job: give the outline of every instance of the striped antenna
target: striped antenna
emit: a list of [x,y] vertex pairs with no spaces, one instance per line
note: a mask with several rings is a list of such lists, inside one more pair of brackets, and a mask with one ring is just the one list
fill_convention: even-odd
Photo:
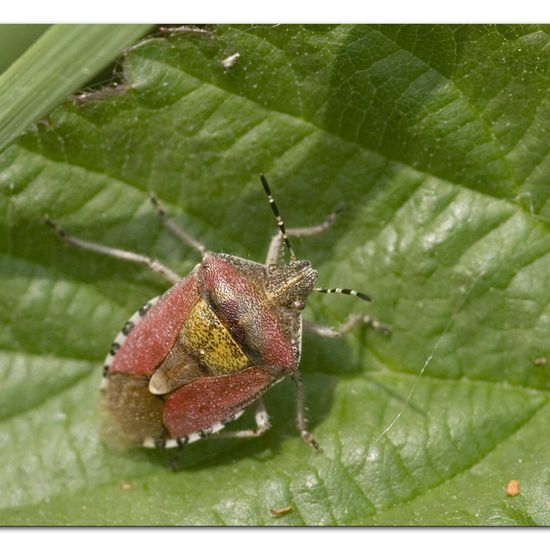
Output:
[[284,223],[281,217],[277,206],[271,192],[270,188],[266,179],[263,174],[260,174],[260,178],[265,192],[266,194],[273,213],[276,219],[283,240],[289,252],[290,257],[291,261],[296,261],[296,256],[292,248],[287,235]]
[[343,294],[355,296],[366,301],[372,301],[370,296],[361,292],[356,291],[351,289],[341,288],[315,288],[311,291],[314,292],[332,294],[332,293],[339,294]]

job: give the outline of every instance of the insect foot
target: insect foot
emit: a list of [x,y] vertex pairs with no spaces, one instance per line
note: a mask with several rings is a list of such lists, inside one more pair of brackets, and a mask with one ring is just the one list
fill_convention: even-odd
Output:
[[319,444],[314,438],[310,432],[306,430],[302,430],[300,433],[301,438],[317,452],[321,452],[321,448]]

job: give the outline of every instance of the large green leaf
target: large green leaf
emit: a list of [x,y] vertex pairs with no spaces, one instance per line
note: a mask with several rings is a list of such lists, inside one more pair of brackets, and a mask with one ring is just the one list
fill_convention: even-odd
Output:
[[[0,156],[1,228],[0,445],[2,449],[0,522],[4,524],[417,524],[548,524],[550,388],[550,288],[547,275],[550,268],[549,26],[490,26],[222,26],[212,34],[183,34],[152,39],[133,49],[123,64],[127,88],[84,103],[67,102]],[[315,455],[294,431],[294,392],[290,381],[277,386],[266,397],[274,428],[255,441],[203,441],[187,448],[176,473],[169,470],[170,451],[110,450],[98,436],[100,363],[117,331],[138,307],[165,288],[159,278],[139,267],[64,246],[41,222],[46,212],[73,235],[154,255],[184,275],[198,258],[162,229],[147,199],[153,190],[180,224],[213,249],[261,261],[275,225],[258,181],[260,171],[268,176],[288,226],[318,224],[342,200],[348,206],[328,233],[294,242],[298,255],[312,260],[319,270],[321,284],[365,289],[375,298],[372,306],[348,297],[312,296],[305,317],[335,326],[350,312],[369,312],[394,329],[390,337],[358,328],[340,342],[305,336],[302,366],[312,429],[324,452]],[[506,485],[511,478],[520,480],[520,496],[506,497]],[[226,71],[221,61],[238,51],[240,59]],[[276,519],[269,510],[289,505],[293,511]],[[250,412],[238,422],[244,427],[254,422]],[[381,438],[380,434],[401,410],[401,416]]]

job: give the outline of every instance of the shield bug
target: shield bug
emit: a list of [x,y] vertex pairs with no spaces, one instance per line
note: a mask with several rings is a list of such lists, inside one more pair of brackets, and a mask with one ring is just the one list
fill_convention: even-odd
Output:
[[[320,288],[315,286],[317,273],[308,261],[297,259],[288,237],[317,235],[331,226],[336,215],[334,211],[321,225],[286,230],[264,175],[261,180],[279,230],[271,240],[265,265],[227,254],[211,252],[168,217],[155,196],[150,197],[163,225],[178,238],[198,252],[203,258],[188,275],[182,278],[157,260],[143,255],[83,240],[69,235],[47,217],[46,222],[64,242],[86,250],[145,265],[168,281],[172,285],[166,293],[149,301],[131,316],[113,342],[104,364],[101,388],[110,422],[125,443],[155,448],[181,447],[213,433],[220,437],[247,438],[261,436],[271,426],[261,395],[288,375],[296,385],[296,424],[302,439],[315,448],[319,447],[307,429],[302,381],[298,370],[301,352],[302,329],[330,338],[339,337],[360,322],[385,332],[387,328],[368,315],[352,314],[338,330],[307,322],[302,323],[301,314],[310,293],[335,293],[351,295],[369,301],[367,294],[344,288]],[[255,407],[256,428],[221,432],[225,425],[239,417],[250,404]],[[290,257],[289,263],[278,263],[284,242]]]

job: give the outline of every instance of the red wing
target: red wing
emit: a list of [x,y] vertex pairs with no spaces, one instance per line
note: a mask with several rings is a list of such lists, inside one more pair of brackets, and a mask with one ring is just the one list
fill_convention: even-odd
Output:
[[251,403],[256,399],[280,378],[282,372],[266,367],[251,367],[251,368],[229,375],[199,378],[183,386],[171,394],[166,400],[163,415],[163,421],[172,438],[180,438],[192,433],[207,429],[217,422],[223,422]]
[[193,271],[166,292],[147,314],[135,327],[125,340],[113,359],[110,371],[138,375],[151,375],[155,369],[169,353],[189,312],[200,296],[197,272]]

